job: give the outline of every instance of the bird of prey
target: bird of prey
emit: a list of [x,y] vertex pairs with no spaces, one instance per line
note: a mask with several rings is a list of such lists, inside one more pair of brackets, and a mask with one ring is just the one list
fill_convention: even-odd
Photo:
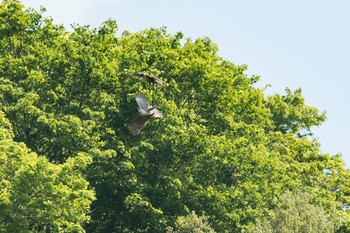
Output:
[[141,72],[137,72],[139,73],[134,74],[134,77],[138,78],[142,78],[149,82],[151,86],[152,85],[162,85],[166,82],[162,80],[157,77]]
[[150,105],[148,101],[144,95],[139,94],[137,95],[136,95],[135,99],[138,105],[138,113],[127,125],[128,130],[133,136],[138,135],[146,123],[150,118],[162,118],[163,114],[159,111],[157,110],[155,106]]

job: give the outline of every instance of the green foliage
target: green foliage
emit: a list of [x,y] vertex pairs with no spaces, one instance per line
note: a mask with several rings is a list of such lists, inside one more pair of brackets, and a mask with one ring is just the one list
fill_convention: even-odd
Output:
[[275,130],[280,131],[284,133],[290,132],[291,133],[297,133],[300,137],[304,130],[306,133],[311,134],[310,128],[313,126],[318,126],[325,121],[325,113],[319,114],[317,109],[313,107],[305,106],[304,99],[301,94],[301,89],[297,90],[293,93],[290,89],[286,88],[287,96],[281,96],[277,94],[268,98],[267,101],[267,105],[270,109],[272,114],[272,119],[274,123]]
[[[218,48],[209,38],[187,39],[181,32],[171,35],[166,32],[166,28],[144,30],[137,33],[124,32],[116,38],[117,24],[114,20],[107,20],[98,28],[74,25],[69,32],[63,26],[53,24],[52,19],[43,17],[42,12],[26,9],[16,0],[4,0],[0,6],[0,96],[1,124],[0,139],[3,143],[1,181],[1,229],[12,229],[19,232],[38,231],[71,231],[104,232],[165,232],[167,226],[173,226],[192,210],[208,219],[189,215],[188,223],[199,221],[219,232],[239,232],[254,229],[257,219],[267,219],[271,211],[279,207],[279,200],[286,191],[293,193],[306,192],[315,194],[314,199],[325,213],[335,213],[342,221],[339,231],[349,231],[350,176],[340,157],[321,153],[319,144],[312,134],[312,127],[320,125],[325,119],[325,114],[312,107],[306,105],[300,89],[293,91],[286,89],[286,93],[265,97],[263,91],[252,86],[260,77],[245,75],[246,66],[226,61],[217,55]],[[126,125],[136,112],[134,96],[142,93],[164,114],[164,118],[147,123],[141,134],[135,137],[128,133]],[[146,72],[166,80],[165,86],[152,88],[145,81],[131,77],[135,72]]]
[[66,163],[59,165],[52,164],[44,157],[39,157],[34,153],[29,151],[23,143],[17,143],[12,140],[11,126],[1,111],[0,120],[1,124],[0,149],[0,184],[1,188],[0,197],[0,232],[45,232],[49,231],[56,232],[83,232],[82,224],[90,219],[89,214],[89,207],[94,197],[92,190],[88,190],[88,183],[81,174],[80,170],[88,165],[90,158],[83,155],[68,159]]
[[196,212],[192,212],[186,216],[184,216],[178,217],[175,223],[176,230],[175,230],[171,227],[167,227],[167,233],[215,233],[215,231],[209,226],[207,222],[207,217],[203,216],[198,217],[195,213]]
[[267,222],[259,222],[253,232],[261,232],[266,233],[270,232],[287,233],[312,232],[330,232],[328,233],[334,232],[339,226],[340,222],[336,218],[336,213],[330,214],[326,213],[322,206],[312,203],[312,195],[305,193],[300,193],[296,195],[292,195],[291,193],[287,193],[281,197],[282,206],[276,208],[273,212],[271,219]]

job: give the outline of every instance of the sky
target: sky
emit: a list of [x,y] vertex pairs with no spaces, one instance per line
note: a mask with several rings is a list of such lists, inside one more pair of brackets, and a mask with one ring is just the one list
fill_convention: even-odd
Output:
[[109,18],[117,20],[120,34],[125,30],[135,32],[153,27],[158,28],[165,26],[170,34],[182,31],[186,37],[196,38],[201,37],[208,37],[219,46],[219,56],[236,64],[248,64],[248,69],[246,73],[259,75],[261,80],[256,87],[264,87],[267,83],[272,86],[265,91],[266,96],[276,93],[284,94],[286,86],[292,90],[302,88],[306,104],[327,112],[327,121],[321,126],[313,129],[316,138],[321,142],[321,152],[333,154],[341,153],[348,169],[350,166],[350,138],[348,134],[350,130],[350,94],[348,90],[350,86],[349,70],[350,66],[350,31],[349,27],[350,17],[350,1],[346,0],[297,0],[291,1],[269,0],[178,0],[174,1],[158,0],[42,0],[21,0],[25,6],[39,9],[40,5],[46,8],[45,16],[51,16],[55,23],[62,24],[69,28],[70,24],[89,25],[93,27],[99,27],[101,23]]

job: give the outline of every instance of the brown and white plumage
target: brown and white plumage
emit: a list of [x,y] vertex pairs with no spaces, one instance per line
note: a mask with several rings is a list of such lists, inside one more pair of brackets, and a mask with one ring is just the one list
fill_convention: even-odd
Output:
[[157,110],[155,106],[150,105],[148,101],[144,95],[139,94],[137,95],[136,95],[135,99],[138,105],[138,113],[127,125],[128,130],[130,134],[135,135],[139,134],[142,129],[146,123],[150,118],[162,118],[163,114],[158,110]]
[[139,73],[134,74],[134,77],[138,78],[142,78],[149,82],[150,84],[155,85],[162,85],[166,82],[162,80],[157,77],[141,72],[137,72]]

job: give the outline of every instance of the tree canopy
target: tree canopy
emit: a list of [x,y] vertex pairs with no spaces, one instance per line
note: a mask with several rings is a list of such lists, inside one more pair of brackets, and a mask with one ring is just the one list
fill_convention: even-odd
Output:
[[[24,7],[18,0],[2,0],[0,9],[0,230],[6,232],[163,232],[169,229],[195,229],[192,225],[199,221],[208,232],[231,232],[252,231],[265,221],[274,227],[274,216],[281,215],[283,207],[289,203],[286,195],[305,193],[315,219],[330,215],[338,217],[329,219],[330,229],[340,232],[350,231],[349,213],[350,195],[350,173],[345,167],[340,155],[331,155],[321,152],[319,143],[313,134],[312,127],[319,126],[326,120],[325,113],[305,103],[301,89],[291,90],[287,88],[285,93],[265,96],[264,91],[254,86],[261,77],[246,75],[247,66],[222,59],[218,54],[218,46],[207,37],[195,39],[187,38],[180,32],[171,35],[163,28],[151,28],[135,33],[126,31],[117,36],[118,28],[116,21],[108,19],[98,28],[76,25],[69,30],[43,16],[44,9],[38,12]],[[163,113],[164,118],[148,121],[139,135],[133,136],[127,131],[127,124],[137,112],[135,98],[136,94],[142,94]],[[132,76],[140,71],[159,77],[166,82],[163,86],[150,88],[148,83]]]

